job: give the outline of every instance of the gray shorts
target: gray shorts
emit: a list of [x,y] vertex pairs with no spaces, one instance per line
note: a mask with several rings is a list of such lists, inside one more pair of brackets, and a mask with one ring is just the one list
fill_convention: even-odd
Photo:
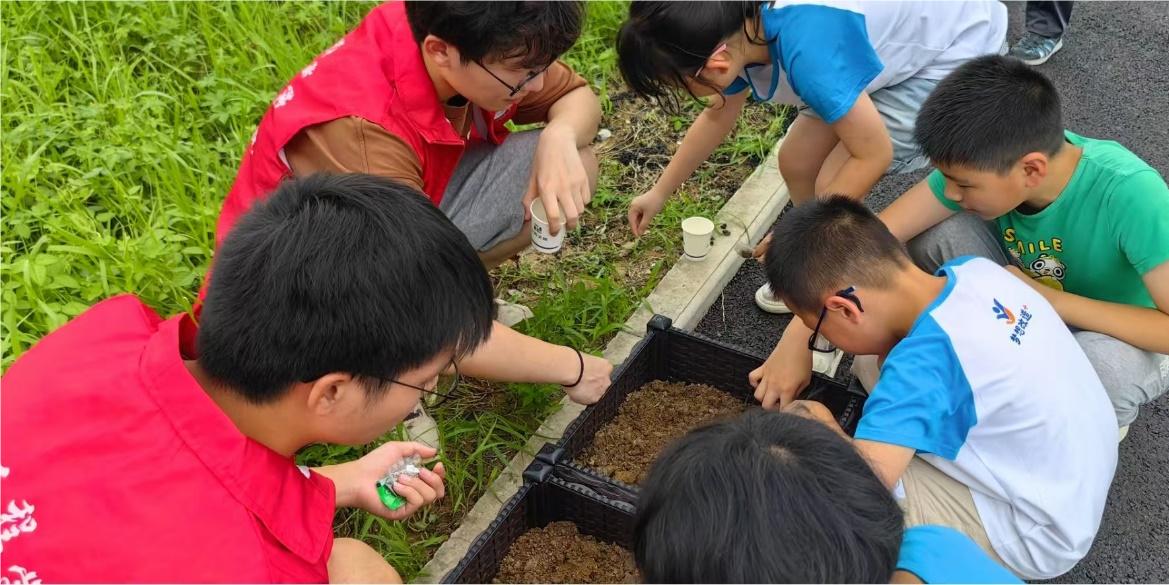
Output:
[[470,142],[451,177],[439,207],[466,236],[476,250],[482,252],[493,248],[500,243],[518,235],[523,227],[525,213],[521,202],[528,186],[540,129],[511,134],[500,146],[483,141]]
[[[910,78],[896,85],[880,89],[869,95],[885,124],[893,145],[893,160],[886,172],[890,174],[906,173],[925,168],[929,163],[914,139],[913,135],[917,114],[925,100],[937,85],[939,80],[916,78]],[[799,114],[821,119],[818,115],[809,108],[805,106],[800,108]]]
[[[1140,406],[1157,398],[1169,390],[1169,356],[1140,349],[1102,333],[1073,329],[1073,334],[1095,369],[1110,398],[1120,426],[1128,426],[1136,419]],[[1002,246],[993,223],[986,222],[969,213],[959,213],[910,240],[907,246],[914,261],[919,267],[932,273],[947,260],[967,255],[982,256],[1005,266],[1013,262]]]

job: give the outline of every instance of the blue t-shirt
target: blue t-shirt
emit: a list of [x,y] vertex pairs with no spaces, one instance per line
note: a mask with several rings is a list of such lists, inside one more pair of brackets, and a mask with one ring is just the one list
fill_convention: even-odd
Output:
[[999,2],[980,0],[957,2],[908,1],[861,2],[854,0],[781,0],[764,5],[761,12],[762,31],[769,46],[770,62],[751,66],[724,92],[729,95],[751,88],[757,100],[808,106],[827,123],[834,123],[850,110],[861,92],[870,93],[912,78],[940,80],[964,61],[1001,49],[1007,26],[1006,8]]
[[932,525],[910,527],[904,533],[896,569],[911,573],[926,583],[932,584],[947,583],[969,583],[1006,584],[1023,583],[1017,577],[995,562],[967,536],[951,528]]

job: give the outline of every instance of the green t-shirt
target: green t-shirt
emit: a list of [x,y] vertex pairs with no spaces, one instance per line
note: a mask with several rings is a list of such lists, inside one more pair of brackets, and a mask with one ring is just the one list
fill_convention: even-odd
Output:
[[[1054,288],[1095,299],[1151,308],[1156,308],[1142,280],[1143,275],[1169,259],[1169,189],[1160,174],[1137,156],[1115,141],[1088,139],[1065,130],[1067,141],[1083,149],[1081,159],[1065,190],[1047,207],[1031,215],[1014,210],[995,220],[1003,246],[1034,278]],[[943,196],[945,177],[936,169],[928,178],[928,183],[938,200],[949,209],[960,210],[958,205]]]

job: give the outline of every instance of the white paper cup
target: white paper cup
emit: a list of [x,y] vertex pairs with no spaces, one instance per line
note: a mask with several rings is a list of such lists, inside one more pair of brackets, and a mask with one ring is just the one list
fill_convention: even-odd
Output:
[[537,198],[530,204],[531,222],[531,237],[533,245],[539,252],[551,254],[559,251],[562,247],[567,229],[566,224],[562,219],[559,231],[555,236],[551,232],[545,209],[541,200]]
[[694,260],[700,260],[706,257],[710,250],[712,244],[711,237],[715,227],[712,221],[704,217],[694,216],[682,221],[684,253],[687,258]]

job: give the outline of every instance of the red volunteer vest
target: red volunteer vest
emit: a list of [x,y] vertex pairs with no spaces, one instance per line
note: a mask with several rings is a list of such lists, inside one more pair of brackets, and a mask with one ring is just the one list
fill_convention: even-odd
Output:
[[[422,166],[424,191],[436,206],[441,200],[448,181],[463,152],[467,141],[456,134],[447,119],[408,23],[403,2],[394,0],[374,8],[361,24],[299,72],[277,96],[257,128],[244,155],[235,181],[224,203],[216,230],[216,246],[220,245],[231,227],[257,201],[267,197],[291,171],[283,152],[286,143],[307,127],[355,115],[371,122],[405,141],[414,151]],[[499,144],[508,136],[504,123],[514,115],[516,106],[497,114],[472,106],[473,137]]]

